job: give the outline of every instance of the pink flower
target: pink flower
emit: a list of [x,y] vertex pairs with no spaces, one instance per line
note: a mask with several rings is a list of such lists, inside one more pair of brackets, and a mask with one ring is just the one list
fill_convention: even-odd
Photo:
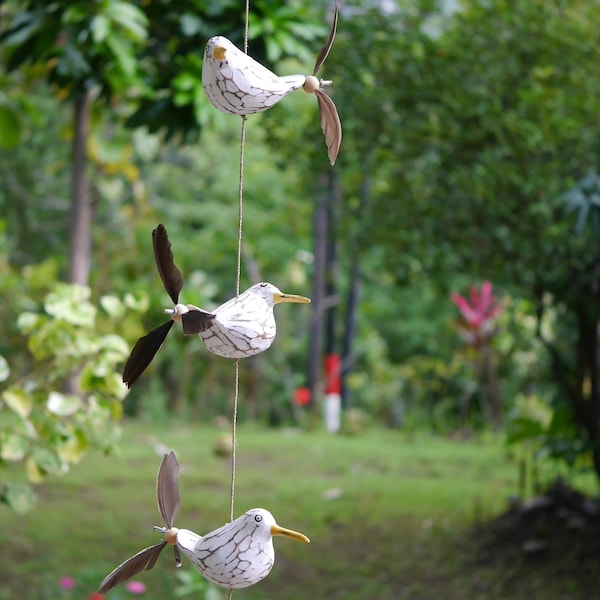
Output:
[[75,587],[76,583],[75,579],[71,577],[67,576],[64,576],[60,578],[59,583],[60,587],[65,590],[71,590]]
[[146,586],[142,582],[138,581],[128,581],[125,586],[127,590],[131,593],[135,595],[139,595],[144,594],[146,590]]
[[492,283],[489,281],[484,281],[481,286],[481,292],[473,285],[470,286],[469,300],[457,293],[451,293],[451,301],[456,305],[461,314],[463,322],[461,326],[461,333],[466,342],[472,345],[478,345],[492,337],[494,332],[493,323],[496,318],[502,311],[504,307],[498,304],[492,293]]

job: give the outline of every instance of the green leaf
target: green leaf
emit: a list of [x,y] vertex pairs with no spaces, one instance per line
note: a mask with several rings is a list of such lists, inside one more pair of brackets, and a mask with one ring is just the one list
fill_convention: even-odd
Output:
[[124,302],[127,307],[128,308],[134,311],[142,313],[147,311],[149,306],[149,299],[148,295],[144,292],[139,292],[137,295],[132,293],[126,293],[124,297]]
[[8,482],[3,482],[2,487],[2,492],[0,495],[0,500],[5,503],[8,507],[16,513],[21,515],[31,510],[36,500],[36,496],[30,485],[22,483]]
[[74,325],[89,327],[93,326],[96,314],[96,309],[89,301],[91,293],[89,287],[76,285],[58,284],[53,292],[47,295],[44,305],[45,311],[57,319],[65,321]]
[[109,33],[110,29],[110,20],[106,15],[102,14],[97,14],[92,20],[91,25],[91,29],[94,40],[96,43],[100,43],[106,38]]
[[117,296],[111,295],[105,295],[100,298],[100,304],[106,313],[110,316],[116,318],[122,317],[125,312],[125,307],[122,302]]
[[0,103],[0,148],[5,149],[11,149],[18,145],[20,141],[22,130],[18,113],[11,107],[4,103]]
[[129,345],[124,339],[117,335],[113,334],[109,334],[104,336],[100,339],[99,348],[101,351],[107,353],[109,359],[115,363],[125,358],[129,355]]
[[209,584],[209,586],[205,593],[204,600],[222,600],[222,596],[220,591],[214,586]]
[[66,42],[62,48],[62,55],[59,60],[56,67],[56,72],[67,80],[78,79],[89,75],[93,70],[85,54],[80,49],[70,42]]
[[59,474],[64,473],[67,469],[66,464],[62,462],[57,454],[47,448],[37,446],[33,449],[30,457],[40,471],[44,474]]
[[147,19],[144,13],[137,7],[132,4],[118,0],[114,0],[106,4],[106,14],[114,23],[118,25],[133,39],[137,41],[142,41],[146,39],[147,33]]
[[10,373],[10,368],[8,363],[5,358],[1,355],[0,356],[0,382],[4,381],[9,377]]
[[64,443],[58,446],[57,451],[59,456],[63,462],[75,464],[79,463],[85,455],[89,447],[89,441],[86,436],[82,431],[75,431]]
[[186,36],[191,37],[199,34],[202,30],[203,22],[201,18],[197,15],[189,13],[186,13],[180,16],[180,24],[182,33]]
[[7,405],[17,414],[25,420],[31,412],[33,405],[33,398],[22,389],[14,388],[3,391],[2,398]]
[[36,484],[40,483],[44,480],[45,474],[32,457],[28,456],[25,462],[25,471],[30,482]]
[[130,43],[122,36],[114,34],[107,37],[106,42],[112,53],[115,61],[122,72],[126,75],[130,76],[134,75],[137,65],[134,53],[132,51]]
[[49,395],[46,405],[47,409],[53,414],[60,416],[70,416],[79,410],[82,405],[81,399],[79,397],[72,395],[64,395],[58,392],[52,391]]
[[32,333],[35,329],[39,327],[43,321],[43,317],[35,313],[31,312],[24,312],[19,315],[17,319],[17,327],[22,333],[27,334]]
[[4,438],[1,443],[0,455],[3,460],[8,461],[17,461],[22,460],[25,456],[29,443],[27,439],[14,433],[10,433],[5,431],[3,437]]
[[66,9],[62,16],[62,22],[65,24],[72,24],[80,22],[85,20],[88,16],[84,9],[82,5],[78,3],[75,3]]

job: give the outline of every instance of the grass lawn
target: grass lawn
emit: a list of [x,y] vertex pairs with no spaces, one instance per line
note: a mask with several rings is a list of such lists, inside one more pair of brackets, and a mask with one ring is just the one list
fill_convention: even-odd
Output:
[[[478,559],[472,524],[486,520],[505,509],[508,497],[516,491],[517,466],[509,461],[501,443],[492,439],[459,441],[373,429],[358,437],[335,436],[320,432],[268,430],[248,425],[239,428],[235,516],[252,507],[269,508],[281,525],[300,531],[312,538],[310,546],[276,537],[276,564],[268,578],[254,587],[234,592],[235,600],[300,599],[473,599],[480,598],[525,599],[584,598],[572,577],[553,582],[544,566],[518,562],[509,567]],[[0,599],[39,600],[67,597],[86,599],[110,570],[142,548],[161,541],[151,526],[161,524],[156,505],[155,476],[163,451],[174,449],[182,466],[180,481],[181,509],[175,525],[204,534],[229,520],[230,461],[213,454],[215,439],[229,432],[177,423],[158,427],[129,422],[125,427],[119,453],[108,457],[91,454],[65,478],[51,480],[38,490],[40,501],[32,512],[20,518],[3,507],[4,539],[0,549]],[[174,590],[184,591],[176,575],[172,552],[168,547],[153,570],[136,577],[147,585],[146,599],[174,598]],[[79,582],[69,597],[59,589],[58,579],[68,574]],[[109,600],[130,597],[122,586],[107,595]],[[191,597],[204,598],[201,581],[194,578],[190,587],[198,586]],[[184,558],[183,577],[190,578],[193,571]]]

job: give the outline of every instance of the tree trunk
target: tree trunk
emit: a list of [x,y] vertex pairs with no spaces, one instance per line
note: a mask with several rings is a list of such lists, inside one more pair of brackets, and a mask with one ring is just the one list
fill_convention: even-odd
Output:
[[87,286],[89,281],[91,258],[91,228],[93,216],[87,173],[87,161],[86,144],[88,136],[91,100],[89,94],[85,93],[74,101],[74,112],[71,175],[71,203],[69,232],[70,230],[70,244],[68,282]]
[[574,421],[590,442],[593,464],[596,477],[600,481],[600,348],[600,333],[598,329],[598,319],[597,298],[593,295],[591,303],[581,302],[573,308],[578,323],[577,342],[571,352],[575,357],[575,366],[571,367],[555,345],[545,339],[541,333],[541,322],[543,314],[542,303],[538,308],[538,325],[536,333],[550,355],[554,376],[563,395],[569,402]]
[[347,376],[351,371],[354,360],[353,355],[353,347],[356,334],[357,324],[357,314],[360,295],[361,281],[361,270],[360,263],[357,256],[355,256],[351,266],[349,290],[347,299],[346,314],[344,329],[342,353],[341,388],[342,409],[347,409],[350,405],[350,401],[347,383]]
[[496,366],[494,359],[492,348],[486,343],[482,349],[483,369],[483,376],[484,384],[487,389],[487,393],[489,402],[490,414],[490,418],[493,431],[497,432],[500,431],[502,420],[502,404]]
[[587,432],[592,449],[593,462],[596,475],[600,481],[600,391],[598,367],[599,359],[597,309],[590,303],[583,302],[577,307],[578,327],[577,366],[575,387],[579,402],[584,404],[585,408],[584,415],[585,420],[584,425]]
[[[355,214],[355,230],[350,248],[352,252],[351,261],[350,279],[347,299],[342,351],[341,388],[342,409],[347,409],[350,403],[347,382],[347,377],[351,370],[354,363],[353,347],[357,326],[357,317],[362,279],[361,256],[363,229],[363,221],[365,210],[370,198],[372,180],[369,175],[365,175],[361,187],[359,198],[359,205]],[[370,172],[370,159],[365,162],[365,172]]]
[[307,386],[310,391],[310,404],[313,409],[316,405],[318,386],[322,369],[325,298],[325,279],[327,260],[327,246],[329,189],[327,183],[327,174],[322,174],[319,179],[319,185],[317,193],[317,205],[314,224],[314,265],[312,299],[312,313],[309,328],[309,348]]
[[326,301],[323,309],[325,313],[325,352],[327,355],[336,353],[336,317],[337,295],[337,253],[336,230],[335,225],[336,219],[334,213],[339,193],[339,188],[333,173],[330,172],[328,180],[328,193],[326,209],[327,217],[326,241],[325,248],[326,252],[325,263],[325,295]]

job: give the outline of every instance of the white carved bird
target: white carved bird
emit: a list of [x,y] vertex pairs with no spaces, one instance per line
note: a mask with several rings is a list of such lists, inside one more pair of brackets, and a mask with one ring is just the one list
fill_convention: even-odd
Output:
[[166,527],[154,527],[165,537],[163,541],[139,552],[120,565],[104,578],[98,589],[98,593],[102,594],[144,570],[152,569],[163,549],[168,545],[174,546],[177,567],[181,566],[180,552],[186,555],[198,571],[208,580],[220,586],[230,589],[244,588],[259,582],[270,573],[275,559],[273,541],[274,536],[283,536],[307,543],[310,541],[305,535],[279,526],[269,511],[261,508],[251,509],[235,520],[202,537],[190,530],[174,528],[173,523],[179,510],[180,499],[178,490],[179,466],[175,453],[164,454],[157,476],[157,496],[159,509]]
[[178,302],[180,292],[183,286],[183,279],[181,273],[174,263],[171,247],[165,227],[161,224],[152,233],[154,253],[158,270],[164,286],[175,306],[164,310],[172,319],[158,327],[139,339],[132,350],[123,370],[123,380],[129,388],[134,384],[148,366],[162,345],[174,322],[181,322],[185,335],[198,334],[211,352],[220,356],[237,359],[251,356],[267,350],[271,345],[276,335],[276,324],[273,312],[274,305],[280,303],[310,303],[309,299],[305,297],[281,292],[278,288],[269,283],[259,283],[210,312],[190,304],[185,305]]
[[302,87],[306,92],[315,94],[319,106],[321,126],[325,136],[330,164],[335,164],[342,138],[342,127],[335,104],[322,88],[332,84],[329,80],[318,79],[316,75],[328,55],[334,41],[338,19],[338,10],[336,5],[330,35],[327,43],[318,54],[312,76],[298,75],[278,76],[238,48],[229,40],[221,35],[209,38],[204,55],[202,76],[203,88],[210,102],[218,109],[228,114],[245,115],[261,112],[270,108],[288,94]]

